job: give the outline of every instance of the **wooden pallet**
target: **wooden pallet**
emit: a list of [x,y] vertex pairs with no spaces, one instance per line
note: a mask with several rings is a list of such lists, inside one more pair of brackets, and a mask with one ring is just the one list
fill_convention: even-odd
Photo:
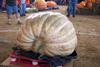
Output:
[[23,67],[20,65],[16,65],[10,64],[10,62],[11,58],[9,56],[7,59],[0,64],[1,66],[0,67]]
[[[17,64],[19,65],[17,65],[13,64],[15,65],[11,64],[10,63],[11,58],[9,56],[7,59],[0,64],[0,67],[22,67],[24,66]],[[72,61],[68,63],[63,67],[74,67],[73,64],[74,61]]]

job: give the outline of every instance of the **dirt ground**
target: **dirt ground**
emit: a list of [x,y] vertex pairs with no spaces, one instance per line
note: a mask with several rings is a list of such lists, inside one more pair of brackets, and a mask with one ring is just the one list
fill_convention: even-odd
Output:
[[[74,18],[70,17],[69,20],[72,21],[73,24],[76,30],[78,39],[78,45],[76,49],[77,53],[78,53],[78,57],[74,62],[74,67],[100,67],[100,14],[99,16],[89,15],[76,15],[76,17]],[[6,24],[7,22],[7,18],[5,13],[1,13],[3,14],[0,14],[0,63],[6,59],[9,55],[9,54],[12,49],[11,49],[14,45],[16,42],[16,33],[18,29],[19,27],[20,29],[20,25],[16,24],[18,23],[13,23],[12,25],[8,25]],[[66,11],[65,7],[61,7],[63,8],[60,10],[64,15],[66,12]],[[21,18],[24,22],[24,19],[27,17],[21,17]],[[14,18],[13,20],[15,22],[16,22]],[[27,15],[28,17],[28,14]]]

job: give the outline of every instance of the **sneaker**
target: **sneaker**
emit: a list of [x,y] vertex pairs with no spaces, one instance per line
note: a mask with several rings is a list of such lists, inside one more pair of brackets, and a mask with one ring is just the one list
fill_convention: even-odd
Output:
[[21,24],[21,20],[19,18],[18,20],[18,24]]
[[26,16],[26,14],[22,15],[25,16]]
[[21,16],[22,17],[27,15],[25,14],[23,14],[19,16]]
[[11,19],[8,19],[8,23],[6,24],[11,25]]
[[23,17],[23,15],[20,15],[20,17]]
[[68,17],[70,17],[70,15],[65,15]]
[[75,16],[76,15],[73,15],[73,19]]

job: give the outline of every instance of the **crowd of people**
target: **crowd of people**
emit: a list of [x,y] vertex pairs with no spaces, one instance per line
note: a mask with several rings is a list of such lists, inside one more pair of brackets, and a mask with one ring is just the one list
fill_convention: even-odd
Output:
[[[22,24],[21,23],[20,17],[21,15],[21,17],[24,16],[25,16],[26,6],[26,0],[19,0],[20,2],[20,4],[18,5],[16,4],[16,0],[0,0],[0,12],[2,12],[2,8],[5,8],[6,9],[6,13],[8,18],[8,24],[11,24],[11,17],[12,13],[15,14],[16,17],[18,21],[18,24]],[[67,15],[65,16],[70,17],[71,14],[74,18],[75,16],[76,8],[77,0],[64,0],[64,2],[67,2],[68,6],[67,11],[66,9]],[[19,14],[18,12],[18,6],[19,7]],[[34,0],[30,0],[31,2]],[[20,15],[19,17],[19,15],[20,13]]]
[[[26,0],[20,0],[20,4],[18,6],[16,3],[16,0],[0,0],[0,12],[2,12],[2,8],[5,8],[6,9],[6,13],[8,18],[8,22],[6,23],[11,24],[11,15],[14,14],[15,14],[18,24],[21,24],[20,16],[25,16],[26,6],[26,2],[25,4]],[[19,13],[18,11],[18,7],[19,6]]]

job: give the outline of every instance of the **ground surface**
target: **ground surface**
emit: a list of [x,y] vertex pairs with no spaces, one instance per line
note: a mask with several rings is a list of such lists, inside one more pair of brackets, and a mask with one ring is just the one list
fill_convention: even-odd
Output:
[[[78,45],[76,51],[77,49],[78,57],[74,63],[74,67],[100,67],[100,16],[95,16],[91,15],[93,16],[80,15],[76,15],[76,17],[74,18],[70,17],[69,20],[71,20],[76,30],[78,38]],[[0,63],[8,57],[9,53],[11,50],[11,49],[14,45],[16,41],[15,38],[16,40],[16,33],[18,29],[21,26],[15,23],[12,24],[13,25],[8,25],[6,24],[7,20],[6,14],[4,13],[2,14],[0,14]],[[65,13],[65,7],[62,7],[61,11],[64,15]],[[23,19],[26,17],[22,17],[24,18],[20,18],[24,21]],[[15,20],[13,21],[15,22]]]

